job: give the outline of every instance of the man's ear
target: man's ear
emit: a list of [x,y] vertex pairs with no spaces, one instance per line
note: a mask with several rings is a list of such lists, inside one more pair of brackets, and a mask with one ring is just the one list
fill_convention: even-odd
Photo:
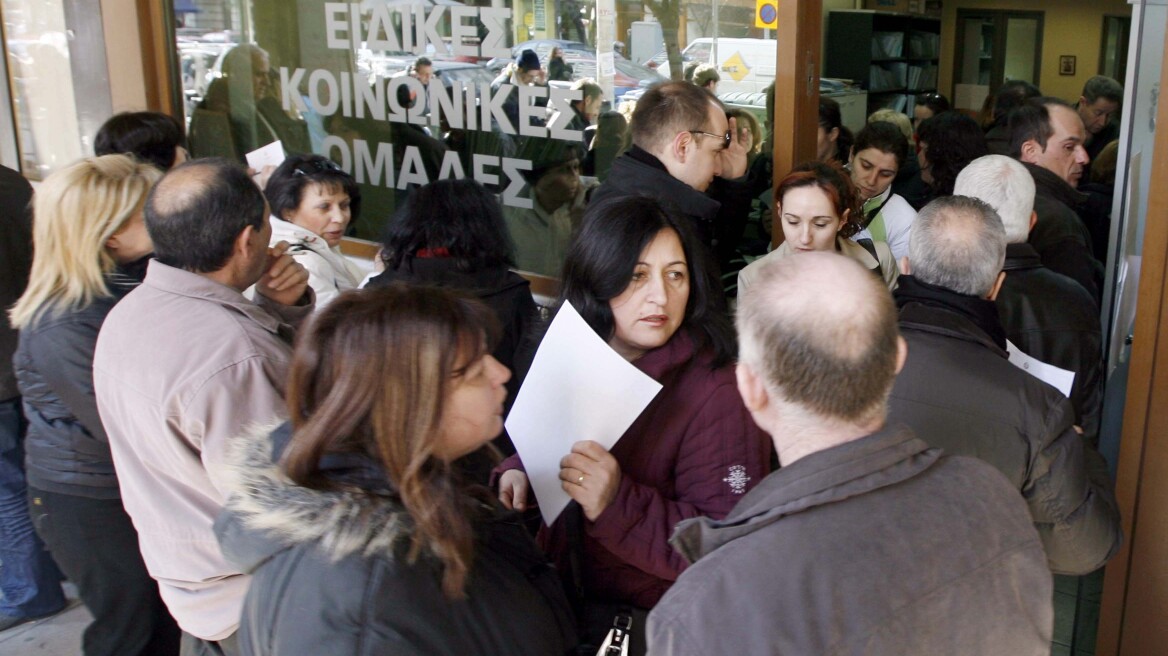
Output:
[[1090,104],[1085,97],[1081,95],[1078,101],[1077,100],[1077,105],[1085,107],[1086,106],[1090,105]]
[[[837,141],[840,131],[841,130],[837,127],[831,130],[827,135],[829,141],[833,143]],[[850,149],[849,154],[850,156]]]
[[235,254],[245,256],[250,255],[251,250],[250,245],[252,240],[258,238],[254,227],[249,224],[238,234],[234,242],[233,248]]
[[693,135],[688,132],[679,132],[674,138],[670,144],[670,154],[678,163],[685,163],[688,155],[688,146],[693,140]]
[[769,405],[769,393],[761,377],[747,363],[739,362],[736,366],[735,373],[739,392],[747,409],[752,412],[760,412]]
[[990,301],[995,301],[1007,276],[1006,271],[1000,271],[992,288],[986,298]]
[[898,261],[899,270],[901,275],[911,275],[911,267],[910,262],[908,256],[902,256]]
[[1036,140],[1031,139],[1024,142],[1021,147],[1019,159],[1024,162],[1036,164],[1038,155],[1042,153],[1044,149],[1042,149]]
[[1037,222],[1037,215],[1036,211],[1032,211],[1031,214],[1029,224],[1028,233],[1032,232]]

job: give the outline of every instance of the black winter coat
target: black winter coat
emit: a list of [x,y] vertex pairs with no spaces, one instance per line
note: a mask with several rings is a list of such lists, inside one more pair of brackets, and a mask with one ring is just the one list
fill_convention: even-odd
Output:
[[235,440],[230,466],[222,474],[230,499],[215,528],[225,556],[253,576],[241,618],[239,649],[244,656],[384,655],[551,656],[570,653],[575,644],[575,625],[558,576],[542,557],[516,515],[497,506],[483,508],[465,599],[452,601],[442,593],[440,562],[425,553],[412,565],[406,558],[413,524],[381,470],[366,456],[326,456],[326,476],[344,486],[338,491],[313,490],[290,483],[273,461],[291,432],[286,424],[270,435],[264,428]]
[[1093,444],[1097,442],[1102,401],[1103,368],[1102,357],[1102,339],[1099,309],[1086,291],[1072,280],[1043,267],[1036,251],[1027,243],[1008,245],[1004,269],[1006,277],[995,303],[1008,339],[1027,354],[1047,363],[1077,373],[1069,396],[1076,413],[1076,424],[1083,428],[1085,437]]
[[1028,241],[1038,253],[1044,266],[1077,282],[1089,292],[1098,305],[1101,299],[1103,278],[1103,266],[1094,258],[1091,233],[1074,209],[1086,201],[1087,196],[1077,191],[1054,173],[1036,165],[1023,163],[1032,174],[1036,187],[1034,210],[1037,215],[1037,221],[1030,234]]
[[1073,430],[1074,409],[1060,392],[1007,361],[1003,335],[992,303],[923,284],[911,276],[902,276],[895,297],[900,308],[900,329],[908,345],[908,358],[894,385],[890,400],[889,422],[905,422],[919,437],[951,454],[979,457],[998,468],[1023,494],[1047,552],[1048,563],[1055,573],[1077,575],[1097,570],[1115,553],[1121,542],[1121,524],[1105,460]]
[[715,177],[708,190],[704,193],[673,177],[659,160],[651,154],[633,145],[630,150],[615,160],[607,180],[593,192],[591,202],[595,203],[607,198],[637,195],[647,195],[672,208],[690,219],[698,237],[709,246],[722,271],[726,271],[743,234],[753,198],[750,172],[741,179],[731,180]]
[[143,279],[147,257],[106,278],[112,296],[98,298],[81,310],[43,316],[21,331],[14,362],[28,427],[25,443],[27,477],[30,485],[41,490],[98,499],[121,498],[107,437],[99,416],[94,393],[92,369],[94,350],[101,326],[113,306]]
[[[8,309],[22,296],[28,283],[33,251],[30,203],[33,192],[31,185],[18,172],[0,165],[0,307]],[[6,314],[0,320],[0,402],[12,399],[19,395],[12,363],[12,358],[17,346],[17,331],[11,327]]]

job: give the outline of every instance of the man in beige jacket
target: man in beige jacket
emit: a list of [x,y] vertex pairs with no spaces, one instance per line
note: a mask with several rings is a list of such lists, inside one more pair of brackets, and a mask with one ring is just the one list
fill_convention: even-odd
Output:
[[[227,442],[253,422],[265,422],[286,414],[283,395],[294,325],[309,314],[313,304],[306,271],[286,253],[287,243],[269,249],[270,229],[265,198],[241,167],[223,160],[199,160],[177,167],[160,181],[147,199],[144,216],[156,250],[143,284],[124,298],[110,313],[100,333],[94,359],[94,384],[100,414],[108,435],[124,503],[139,533],[142,555],[170,611],[184,631],[183,654],[231,654],[248,579],[223,558],[211,527],[225,500],[217,475]],[[255,284],[257,302],[248,301],[241,292]]]

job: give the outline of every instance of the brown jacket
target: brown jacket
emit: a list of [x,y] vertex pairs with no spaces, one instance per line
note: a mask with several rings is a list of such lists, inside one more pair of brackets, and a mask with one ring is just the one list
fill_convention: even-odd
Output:
[[680,524],[671,543],[695,563],[686,570],[649,616],[649,653],[654,655],[765,654],[1000,654],[1025,655],[1048,654],[1052,630],[1052,580],[1042,547],[1020,495],[994,468],[972,458],[942,456],[903,427],[894,427],[855,441],[809,455],[771,474],[746,496],[724,520],[700,518]]

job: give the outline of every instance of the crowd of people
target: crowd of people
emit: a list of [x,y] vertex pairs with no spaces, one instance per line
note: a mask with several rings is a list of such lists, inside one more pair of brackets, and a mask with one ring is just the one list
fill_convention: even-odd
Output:
[[[1000,112],[986,128],[939,96],[923,97],[913,116],[881,111],[853,134],[830,98],[819,103],[817,159],[776,174],[767,148],[775,136],[716,98],[717,70],[697,69],[691,81],[665,82],[645,91],[629,114],[626,143],[590,129],[607,118],[624,133],[624,114],[602,112],[599,86],[582,80],[571,120],[589,136],[582,143],[537,139],[513,144],[536,164],[526,177],[530,209],[503,207],[494,191],[470,179],[437,181],[412,189],[386,223],[371,275],[339,249],[365,209],[355,177],[324,155],[294,154],[260,177],[228,158],[189,158],[181,123],[149,112],[117,115],[96,135],[97,154],[55,171],[34,194],[16,172],[0,171],[5,276],[0,417],[0,630],[60,611],[67,577],[93,617],[80,646],[86,656],[368,653],[467,654],[625,654],[1048,653],[1053,632],[1052,574],[1082,575],[1100,569],[1119,548],[1122,530],[1107,468],[1098,451],[1103,374],[1099,300],[1107,218],[1082,190],[1091,152],[1102,152],[1123,90],[1093,77],[1076,106],[1015,84],[997,95]],[[558,478],[571,503],[551,525],[542,522],[523,460],[503,426],[551,317],[567,303],[614,352],[662,388],[611,449],[585,439],[563,454]],[[1067,395],[1008,361],[1013,348],[1075,374]],[[539,59],[525,50],[497,83],[541,82]],[[559,299],[541,310],[522,271],[559,278]],[[234,120],[263,111],[262,75],[247,79],[249,106],[222,107]],[[749,234],[761,195],[776,238],[772,251]],[[238,67],[264,69],[267,55],[252,47]],[[563,79],[571,68],[553,51],[551,79]],[[610,155],[604,180],[592,178],[602,147]],[[429,79],[428,61],[417,61],[412,74]]]

